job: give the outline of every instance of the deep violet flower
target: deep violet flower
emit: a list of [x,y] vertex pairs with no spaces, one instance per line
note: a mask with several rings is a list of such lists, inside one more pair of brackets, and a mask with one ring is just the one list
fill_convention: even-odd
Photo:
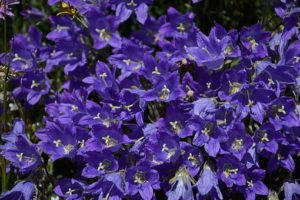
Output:
[[[27,27],[26,34],[16,33],[9,42],[10,50],[0,54],[0,77],[5,76],[5,69],[9,66],[7,99],[0,95],[0,115],[5,102],[8,109],[8,118],[3,118],[11,131],[0,136],[4,144],[0,148],[3,159],[7,160],[6,171],[10,180],[6,183],[9,188],[14,180],[21,181],[11,191],[3,192],[0,199],[44,199],[51,198],[104,200],[141,199],[151,200],[165,198],[169,200],[242,199],[252,200],[270,198],[297,199],[300,194],[298,166],[300,146],[300,39],[299,24],[300,10],[297,0],[279,0],[273,3],[278,19],[272,16],[267,23],[271,33],[260,22],[238,30],[230,29],[226,30],[222,25],[215,23],[210,30],[198,28],[198,13],[189,12],[209,4],[209,0],[199,3],[201,0],[184,1],[179,7],[162,6],[158,9],[159,2],[147,0],[47,0],[52,9],[45,14],[39,5],[21,5],[25,10],[20,13],[25,19],[32,20],[37,26],[23,26],[22,31]],[[0,17],[11,16],[14,0],[6,0],[6,5],[0,0]],[[15,118],[14,125],[9,123]],[[18,24],[16,18],[13,25]]]
[[1,200],[16,199],[30,200],[33,198],[36,191],[37,190],[35,185],[31,182],[27,181],[23,181],[18,183],[11,189],[11,190],[2,194],[1,194],[0,198]]
[[41,158],[39,153],[35,144],[31,144],[25,132],[25,125],[23,121],[19,120],[15,120],[13,130],[9,133],[6,134],[2,136],[2,139],[6,142],[5,144],[0,146],[1,151],[1,155],[11,162],[12,165],[19,169],[22,174],[28,173],[35,169],[40,165],[41,165]]
[[128,19],[133,12],[135,13],[137,20],[138,21],[142,24],[144,24],[148,16],[148,7],[152,2],[152,0],[114,0],[109,3],[116,4],[116,16],[119,17],[120,21],[122,22]]
[[63,179],[59,180],[55,188],[54,187],[54,192],[61,197],[63,197],[68,200],[79,200],[83,199],[82,197],[84,184],[78,180],[65,178],[66,179]]
[[125,179],[126,185],[126,190],[128,194],[134,195],[138,193],[139,193],[142,198],[146,200],[148,200],[152,199],[153,195],[153,189],[158,189],[159,187],[159,175],[157,171],[149,168],[149,167],[142,165],[138,165],[140,166],[135,166],[130,168],[127,170]]

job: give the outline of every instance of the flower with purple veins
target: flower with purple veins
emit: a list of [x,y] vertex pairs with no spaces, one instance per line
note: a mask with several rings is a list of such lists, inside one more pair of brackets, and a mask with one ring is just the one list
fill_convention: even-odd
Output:
[[152,2],[152,0],[113,0],[109,3],[116,5],[116,15],[120,20],[122,22],[126,21],[131,15],[134,12],[137,18],[138,19],[136,20],[142,24],[144,24],[148,16],[148,8],[149,6]]
[[35,184],[31,182],[27,181],[22,181],[18,183],[10,190],[10,191],[2,193],[0,197],[0,200],[17,199],[27,200],[31,200],[34,196],[37,191]]
[[196,133],[193,139],[193,144],[200,147],[204,146],[205,151],[207,152],[209,156],[216,157],[217,155],[220,151],[220,144],[221,142],[225,142],[227,140],[227,136],[225,132],[219,127],[217,125],[215,121],[209,120],[205,120],[197,119],[192,122],[192,127],[196,132]]
[[56,186],[53,191],[59,196],[64,198],[67,200],[82,200],[83,198],[82,199],[84,188],[84,184],[78,180],[66,178],[62,178],[64,179],[59,180]]
[[52,161],[54,161],[61,158],[72,158],[74,157],[79,144],[76,138],[76,127],[71,124],[61,124],[57,122],[47,121],[46,122],[46,127],[37,131],[35,135],[41,140],[38,145],[44,152],[50,155]]
[[300,125],[300,121],[299,117],[296,112],[296,109],[294,99],[287,97],[279,97],[273,101],[268,111],[268,115],[270,123],[275,127],[275,130],[280,130],[283,126],[290,127],[295,127]]
[[217,173],[218,178],[223,181],[226,185],[228,187],[233,187],[233,185],[241,186],[246,185],[246,178],[244,172],[245,174],[246,169],[243,163],[240,162],[240,161],[233,157],[226,155],[222,156],[217,159],[217,164],[218,168]]
[[25,132],[25,125],[23,121],[19,120],[15,120],[14,124],[13,129],[12,131],[8,133],[3,135],[2,138],[5,142],[5,144],[0,146],[1,151],[1,155],[11,162],[12,165],[19,169],[22,174],[26,174],[37,168],[41,163],[41,157],[39,153],[35,144],[33,146],[29,140]]
[[108,45],[117,48],[121,47],[121,38],[117,31],[119,25],[119,21],[113,16],[107,16],[102,13],[101,13],[94,9],[93,9],[87,13],[87,18],[89,22],[89,29],[94,41],[93,47],[96,49],[100,49],[104,48]]
[[31,105],[35,105],[41,98],[43,96],[47,94],[50,90],[50,82],[49,80],[42,71],[38,70],[32,70],[25,72],[24,76],[20,79],[20,87],[18,87],[13,90],[13,94],[17,97],[20,95],[25,94],[27,102]]
[[164,102],[168,102],[184,97],[184,92],[181,87],[179,83],[179,76],[178,74],[174,72],[165,78],[160,78],[160,81],[157,81],[157,83],[154,87],[154,88],[141,93],[141,97],[146,101],[156,101],[160,102],[160,101]]
[[142,198],[142,199],[147,200],[151,200],[154,194],[153,189],[159,189],[159,173],[155,170],[150,168],[146,165],[141,164],[141,165],[130,167],[126,172],[125,180],[125,184],[126,192],[131,195],[136,195],[138,192]]
[[123,144],[129,143],[129,139],[121,130],[114,126],[108,128],[101,125],[95,125],[91,127],[93,128],[92,129],[91,133],[93,137],[87,141],[87,150],[88,152],[90,148],[97,151],[102,151],[100,150],[106,149],[115,152],[119,150]]
[[288,180],[290,181],[286,181],[283,185],[284,189],[284,192],[285,200],[290,200],[299,199],[300,197],[300,184],[295,180]]
[[195,28],[193,20],[195,16],[193,12],[189,12],[183,15],[173,7],[170,7],[167,12],[168,12],[168,21],[160,27],[159,32],[160,37],[164,38],[169,36],[174,37],[187,37],[188,33]]
[[180,156],[180,147],[179,140],[178,136],[169,134],[169,133],[159,131],[159,132],[155,133],[152,135],[150,135],[145,147],[147,152],[147,159],[152,163],[155,165],[160,165],[164,163],[172,163],[176,161]]
[[193,196],[193,191],[192,184],[195,184],[195,182],[193,178],[191,177],[190,176],[187,170],[183,167],[178,169],[174,177],[170,179],[169,184],[171,184],[171,189],[165,194],[167,195],[169,200],[192,199],[194,199]]
[[182,162],[185,166],[188,171],[189,174],[193,177],[195,177],[198,173],[203,163],[203,157],[201,153],[198,148],[197,148],[188,143],[184,142],[180,142],[180,145],[183,152],[182,155]]
[[197,183],[197,187],[200,194],[197,194],[201,197],[209,196],[213,199],[223,199],[223,196],[220,190],[218,183],[218,179],[216,173],[209,164],[205,163],[201,172],[200,175],[199,179]]
[[247,200],[254,200],[256,199],[256,195],[264,195],[264,196],[268,195],[269,192],[267,187],[262,181],[264,178],[265,174],[265,170],[259,169],[252,169],[254,170],[248,169],[245,175],[247,184],[243,187],[238,189],[243,193],[243,194],[246,199]]
[[263,58],[267,56],[268,54],[266,43],[268,42],[271,36],[271,33],[263,30],[263,26],[258,23],[250,27],[245,27],[241,29],[240,34],[240,39],[245,51],[249,52],[249,57],[254,57]]
[[114,172],[114,171],[118,170],[118,163],[114,158],[113,154],[109,151],[104,150],[103,152],[99,153],[100,152],[90,151],[86,152],[84,156],[87,163],[85,168],[84,168],[82,172],[82,176],[89,178],[92,178]]
[[257,153],[261,154],[262,155],[266,154],[266,156],[267,158],[269,154],[267,153],[276,154],[278,150],[278,142],[279,140],[282,136],[277,132],[275,130],[272,124],[269,123],[265,123],[264,125],[263,123],[259,129],[255,131],[253,139],[256,145],[255,146]]
[[25,135],[19,135],[18,137],[17,135],[14,143],[9,143],[9,142],[1,146],[0,147],[1,151],[1,155],[3,155],[6,159],[10,161],[12,165],[19,169],[22,174],[25,174],[30,172],[35,169],[40,165],[41,165],[41,159],[40,155],[37,150],[36,146],[31,144],[28,140]]
[[244,156],[248,150],[252,145],[253,142],[251,136],[247,134],[242,126],[235,125],[232,129],[228,131],[228,140],[222,146],[222,147],[225,151],[229,152],[235,157],[239,160],[242,160]]

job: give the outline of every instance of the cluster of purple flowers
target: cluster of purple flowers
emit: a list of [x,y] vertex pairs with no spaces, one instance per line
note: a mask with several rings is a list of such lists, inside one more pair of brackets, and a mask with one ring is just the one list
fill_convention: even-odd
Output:
[[[241,197],[250,200],[262,197],[274,199],[278,191],[266,180],[266,176],[277,177],[276,181],[283,187],[285,199],[300,198],[300,184],[294,179],[295,161],[300,150],[300,107],[299,103],[300,87],[300,8],[295,0],[281,0],[275,7],[276,14],[283,20],[279,30],[269,32],[259,23],[239,30],[226,30],[217,23],[207,36],[198,29],[194,21],[195,13],[181,13],[171,6],[166,14],[157,19],[147,14],[153,0],[84,0],[48,0],[50,5],[61,5],[61,12],[48,18],[53,27],[47,36],[32,25],[26,34],[16,34],[10,42],[11,50],[8,54],[10,69],[22,75],[11,79],[13,97],[28,109],[38,105],[44,105],[47,114],[43,119],[44,128],[38,130],[29,138],[25,130],[25,123],[19,119],[15,120],[12,131],[2,136],[1,155],[10,162],[9,170],[15,170],[29,178],[17,184],[11,191],[2,194],[1,199],[30,199],[38,193],[38,180],[33,178],[44,167],[63,159],[71,160],[77,169],[71,177],[62,177],[54,182],[53,192],[57,195],[68,200],[81,199],[161,199],[166,197],[170,200],[189,199],[225,199]],[[140,25],[140,29],[134,31],[127,37],[120,35],[119,26],[133,16]],[[31,8],[22,14],[30,19],[43,15],[37,8]],[[61,79],[55,80],[54,75],[60,74]],[[282,178],[278,173],[289,174]],[[4,53],[0,57],[4,63]]]

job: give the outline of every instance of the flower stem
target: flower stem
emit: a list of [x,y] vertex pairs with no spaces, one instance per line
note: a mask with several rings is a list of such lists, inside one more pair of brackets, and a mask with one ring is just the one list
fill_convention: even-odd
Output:
[[[8,131],[7,120],[8,116],[7,101],[7,83],[9,71],[9,68],[7,64],[7,27],[6,14],[5,16],[6,10],[6,0],[4,0],[4,33],[3,31],[4,37],[3,36],[4,42],[4,60],[5,72],[5,76],[3,82],[3,121],[2,119],[3,127],[3,132],[7,132]],[[1,161],[1,188],[2,194],[5,190],[6,191],[7,182],[6,177],[6,161],[2,156]]]

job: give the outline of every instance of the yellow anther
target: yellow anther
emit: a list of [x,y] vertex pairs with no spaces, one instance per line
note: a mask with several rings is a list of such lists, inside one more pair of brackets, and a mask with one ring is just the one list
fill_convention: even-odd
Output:
[[132,61],[130,60],[132,59],[124,59],[123,61],[128,67],[130,65]]
[[77,109],[79,108],[75,105],[72,105],[72,109],[70,110],[75,111],[79,110]]
[[126,4],[129,6],[136,7],[138,5],[133,1],[135,0],[132,0],[128,3]]
[[34,81],[33,79],[30,87],[31,89],[38,86],[39,84],[40,83],[36,83],[35,79]]
[[159,93],[159,98],[163,100],[167,100],[168,99],[170,94],[170,90],[168,89],[166,85],[164,85],[163,88]]
[[184,24],[183,23],[179,23],[178,27],[177,25],[177,30],[181,32],[184,32],[185,30]]
[[231,148],[238,151],[242,148],[243,148],[243,139],[235,139],[231,146]]
[[63,147],[65,155],[66,154],[68,154],[73,150],[74,146],[70,144],[67,145]]
[[211,82],[207,82],[206,85],[209,90],[211,86]]
[[58,147],[62,144],[60,139],[56,140],[52,142],[54,143],[56,147]]
[[23,153],[18,153],[20,154],[16,154],[17,159],[18,157],[19,162],[21,162],[23,158]]
[[110,39],[111,37],[110,31],[106,29],[97,29],[95,30],[98,34],[99,32],[99,36],[103,41],[104,39],[107,43]]
[[70,196],[74,193],[72,192],[75,192],[75,190],[74,190],[70,188],[69,188],[67,192],[65,193]]
[[158,66],[157,68],[156,66],[154,71],[152,71],[152,74],[160,75],[161,74],[158,70]]

